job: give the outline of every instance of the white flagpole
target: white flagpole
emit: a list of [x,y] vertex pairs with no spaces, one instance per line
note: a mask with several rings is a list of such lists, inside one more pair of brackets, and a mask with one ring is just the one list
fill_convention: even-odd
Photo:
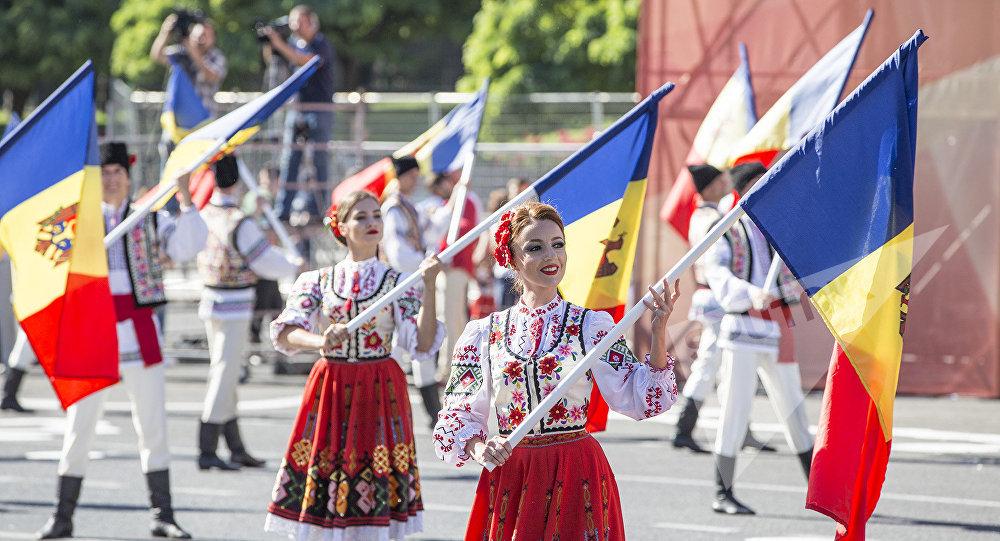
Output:
[[[572,370],[562,376],[561,381],[554,390],[535,406],[531,412],[505,440],[514,447],[536,426],[540,423],[548,412],[569,390],[573,384],[587,373],[592,367],[630,327],[634,325],[646,310],[643,300],[653,301],[652,295],[648,292],[626,312],[622,318],[597,345],[593,347]],[[672,283],[685,271],[744,214],[743,206],[737,205],[718,222],[697,245],[693,247],[670,270],[662,279],[657,281],[652,288],[662,294],[662,280]],[[482,465],[491,472],[496,466],[487,462]]]
[[468,187],[471,175],[472,166],[476,155],[474,147],[469,159],[464,163],[460,179],[453,192],[451,200],[454,205],[448,232],[446,239],[448,244],[452,244],[458,237],[460,226],[460,221],[466,204]]
[[[276,217],[270,204],[265,202],[262,206],[262,211],[266,219],[279,238],[283,246],[293,257],[302,260],[301,255],[284,226]],[[242,159],[237,158],[237,162],[240,176],[247,188],[259,198],[263,195],[256,181]]]
[[780,289],[778,286],[777,281],[781,266],[783,262],[780,256],[776,253],[774,253],[772,259],[771,265],[764,283],[763,289],[769,293],[770,293],[775,289],[779,289],[778,293],[780,296]]
[[106,235],[104,239],[105,246],[108,247],[115,242],[149,213],[154,205],[176,187],[177,178],[189,173],[210,159],[219,152],[227,140],[218,140],[211,148],[196,159],[193,164],[174,175],[170,182],[161,182],[158,186],[155,195],[139,206]]

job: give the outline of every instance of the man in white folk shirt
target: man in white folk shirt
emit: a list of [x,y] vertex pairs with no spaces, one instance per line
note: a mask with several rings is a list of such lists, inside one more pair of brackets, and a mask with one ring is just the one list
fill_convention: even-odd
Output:
[[[199,452],[198,467],[202,470],[211,469],[234,470],[240,467],[263,467],[265,462],[249,455],[242,440],[237,419],[237,387],[246,351],[247,334],[252,317],[257,278],[274,279],[294,275],[303,263],[300,258],[285,254],[271,244],[252,216],[247,215],[240,209],[238,161],[232,156],[227,156],[214,163],[216,189],[209,203],[200,213],[210,229],[205,248],[198,256],[198,267],[204,286],[199,307],[199,316],[205,323],[211,362],[207,388],[198,437]],[[230,451],[230,462],[223,461],[216,452],[221,432]]]
[[[386,258],[392,268],[405,273],[414,273],[428,254],[422,233],[420,216],[411,198],[421,178],[420,170],[417,160],[410,156],[392,159],[396,175],[395,187],[388,192],[382,204],[382,214],[384,222],[383,246]],[[425,363],[413,362],[411,366],[414,383],[419,392],[432,427],[441,408],[440,398],[433,363]],[[400,351],[395,354],[397,358],[405,358],[405,353]]]
[[[208,231],[196,207],[192,207],[187,174],[177,180],[182,208],[175,221],[166,212],[150,213],[107,250],[110,288],[116,310],[121,379],[132,406],[132,419],[138,438],[140,465],[147,479],[152,513],[150,532],[152,536],[187,539],[191,536],[178,526],[174,518],[170,492],[169,467],[170,457],[167,439],[167,418],[165,406],[165,368],[163,364],[159,332],[152,308],[166,303],[160,259],[164,254],[175,262],[183,262],[194,258],[204,246]],[[58,468],[58,501],[54,514],[39,533],[39,539],[72,537],[72,520],[89,460],[89,453],[109,389],[103,389],[84,398],[67,409],[67,427]],[[100,145],[105,228],[110,231],[132,212],[130,170],[134,157],[130,156],[124,143],[111,142]]]
[[[779,349],[783,325],[776,320],[785,316],[782,310],[773,309],[780,300],[770,293],[772,285],[765,282],[771,263],[770,247],[765,237],[752,221],[745,215],[704,255],[705,278],[716,300],[725,313],[720,324],[718,344],[722,357],[723,384],[720,389],[721,415],[714,448],[716,493],[712,506],[715,512],[727,514],[754,514],[753,510],[736,499],[733,493],[736,458],[744,442],[758,374],[778,418],[782,423],[788,445],[798,454],[807,479],[809,474],[813,443],[803,405],[804,401],[797,364],[779,362]],[[742,197],[766,171],[761,165],[754,163],[735,167],[730,171],[736,188]]]

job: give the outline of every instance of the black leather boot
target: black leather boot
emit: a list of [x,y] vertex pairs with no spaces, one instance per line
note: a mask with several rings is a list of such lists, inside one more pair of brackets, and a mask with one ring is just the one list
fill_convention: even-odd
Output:
[[697,422],[702,401],[687,398],[678,420],[676,432],[672,442],[673,448],[685,448],[690,450],[695,453],[702,454],[708,453],[709,451],[701,447],[693,437],[693,431]]
[[174,539],[190,539],[191,535],[185,531],[176,523],[173,513],[170,490],[169,469],[146,473],[147,483],[150,496],[150,505],[152,513],[152,519],[150,525],[150,534],[154,537],[162,537]]
[[754,436],[748,427],[742,447],[744,449],[751,448],[756,449],[761,452],[773,453],[778,452],[776,448],[760,440]]
[[11,411],[19,413],[33,413],[33,410],[28,409],[19,404],[17,398],[17,394],[23,378],[25,371],[17,368],[7,368],[4,375],[4,381],[2,391],[2,400],[0,400],[0,410]]
[[716,496],[712,504],[713,511],[724,514],[735,515],[755,515],[754,511],[737,500],[733,494],[733,483],[735,471],[736,458],[719,455],[715,455],[715,467]]
[[804,473],[808,482],[811,470],[811,466],[813,455],[814,449],[809,449],[809,450],[798,454],[799,459]]
[[79,498],[83,477],[59,476],[57,492],[57,505],[54,514],[37,534],[37,539],[55,539],[72,537],[73,527],[72,519]]
[[253,468],[260,468],[265,466],[266,462],[250,455],[246,450],[242,441],[237,419],[235,418],[223,424],[222,430],[222,434],[231,453],[230,460],[231,463]]
[[200,470],[208,470],[212,468],[216,468],[223,471],[234,471],[239,469],[239,466],[228,463],[222,460],[216,453],[221,429],[222,425],[215,423],[209,423],[201,422],[199,428],[199,451],[198,466]]
[[437,421],[438,415],[441,409],[441,404],[439,392],[439,388],[437,384],[432,384],[418,389],[420,393],[424,407],[430,419],[429,424],[432,430]]

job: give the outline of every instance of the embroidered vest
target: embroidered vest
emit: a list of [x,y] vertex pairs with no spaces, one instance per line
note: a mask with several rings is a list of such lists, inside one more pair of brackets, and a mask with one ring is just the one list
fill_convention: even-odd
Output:
[[384,203],[387,209],[398,207],[403,211],[409,225],[406,237],[412,245],[422,252],[426,251],[422,238],[418,213],[415,207],[403,198],[397,191],[387,196]]
[[[378,312],[374,318],[365,323],[343,344],[331,354],[334,359],[353,361],[376,360],[387,358],[391,356],[393,335],[395,330],[394,306],[399,305],[404,317],[415,315],[419,308],[419,303],[415,304],[402,300],[391,303]],[[333,268],[325,268],[320,271],[320,290],[324,293],[323,314],[328,320],[328,324],[347,323],[395,287],[401,273],[389,268],[381,278],[378,286],[367,296],[353,300],[348,311],[343,309],[347,298],[335,293],[333,281],[334,275]]]
[[[158,235],[157,212],[150,212],[142,221],[123,236],[125,247],[126,261],[136,307],[155,307],[166,303],[166,299],[163,281],[163,270],[161,260],[161,249]],[[131,210],[131,202],[126,208],[123,219],[129,215]]]
[[251,287],[257,283],[258,278],[250,268],[247,260],[237,249],[237,232],[244,221],[249,219],[239,208],[230,205],[220,206],[210,204],[201,211],[201,216],[208,226],[209,232],[205,249],[197,256],[198,269],[206,286],[221,289],[241,289]]
[[[582,328],[588,310],[566,302],[558,337],[553,344],[544,344],[532,358],[524,357],[514,351],[519,346],[510,343],[510,309],[490,315],[490,334],[487,353],[495,397],[496,412],[500,433],[504,435],[510,434],[531,411],[559,384],[561,375],[567,374],[586,353]],[[584,430],[587,420],[587,410],[593,384],[589,374],[574,385],[539,424],[531,429],[531,434],[544,434]],[[613,360],[617,354],[614,348],[608,353]]]
[[750,281],[753,262],[753,254],[748,232],[744,223],[741,219],[731,228],[724,235],[731,249],[730,269],[735,277],[748,282]]
[[[796,279],[786,265],[782,263],[780,271],[778,273],[777,282],[783,304],[788,305],[796,304],[801,302],[800,297],[795,293],[800,290],[795,286]],[[772,247],[771,252],[773,258],[775,253]]]

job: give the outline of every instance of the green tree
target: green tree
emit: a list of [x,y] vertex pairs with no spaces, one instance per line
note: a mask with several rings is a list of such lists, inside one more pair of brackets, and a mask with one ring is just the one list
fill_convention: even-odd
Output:
[[[429,0],[418,2],[407,0],[334,0],[314,3],[321,22],[321,30],[336,48],[340,63],[338,89],[368,88],[373,89],[439,89],[444,77],[451,77],[446,83],[449,87],[461,73],[459,53],[462,44],[472,28],[472,19],[479,6],[476,2],[460,2],[454,5],[446,0]],[[191,0],[124,0],[112,19],[112,28],[117,34],[111,61],[112,73],[137,86],[154,89],[163,83],[164,69],[149,58],[148,52],[163,20],[174,5],[200,9],[215,21],[219,47],[227,56],[229,73],[222,87],[228,89],[255,90],[260,86],[261,69],[260,50],[252,29],[255,20],[269,21],[287,13],[298,0],[210,0],[206,2]],[[442,58],[452,57],[450,74],[447,61],[442,67]]]
[[118,0],[8,0],[0,3],[0,57],[2,61],[0,72],[0,91],[10,90],[13,94],[15,110],[23,112],[26,102],[44,98],[88,59],[93,59],[99,83],[104,83],[108,70],[108,60],[114,36],[107,28],[108,21],[118,5]]
[[466,42],[463,57],[466,73],[459,83],[459,90],[470,91],[478,87],[484,77],[491,76],[491,95],[500,96],[521,92],[550,91],[628,91],[634,89],[636,48],[636,29],[640,4],[638,0],[484,0],[480,11],[475,17],[473,30]]

